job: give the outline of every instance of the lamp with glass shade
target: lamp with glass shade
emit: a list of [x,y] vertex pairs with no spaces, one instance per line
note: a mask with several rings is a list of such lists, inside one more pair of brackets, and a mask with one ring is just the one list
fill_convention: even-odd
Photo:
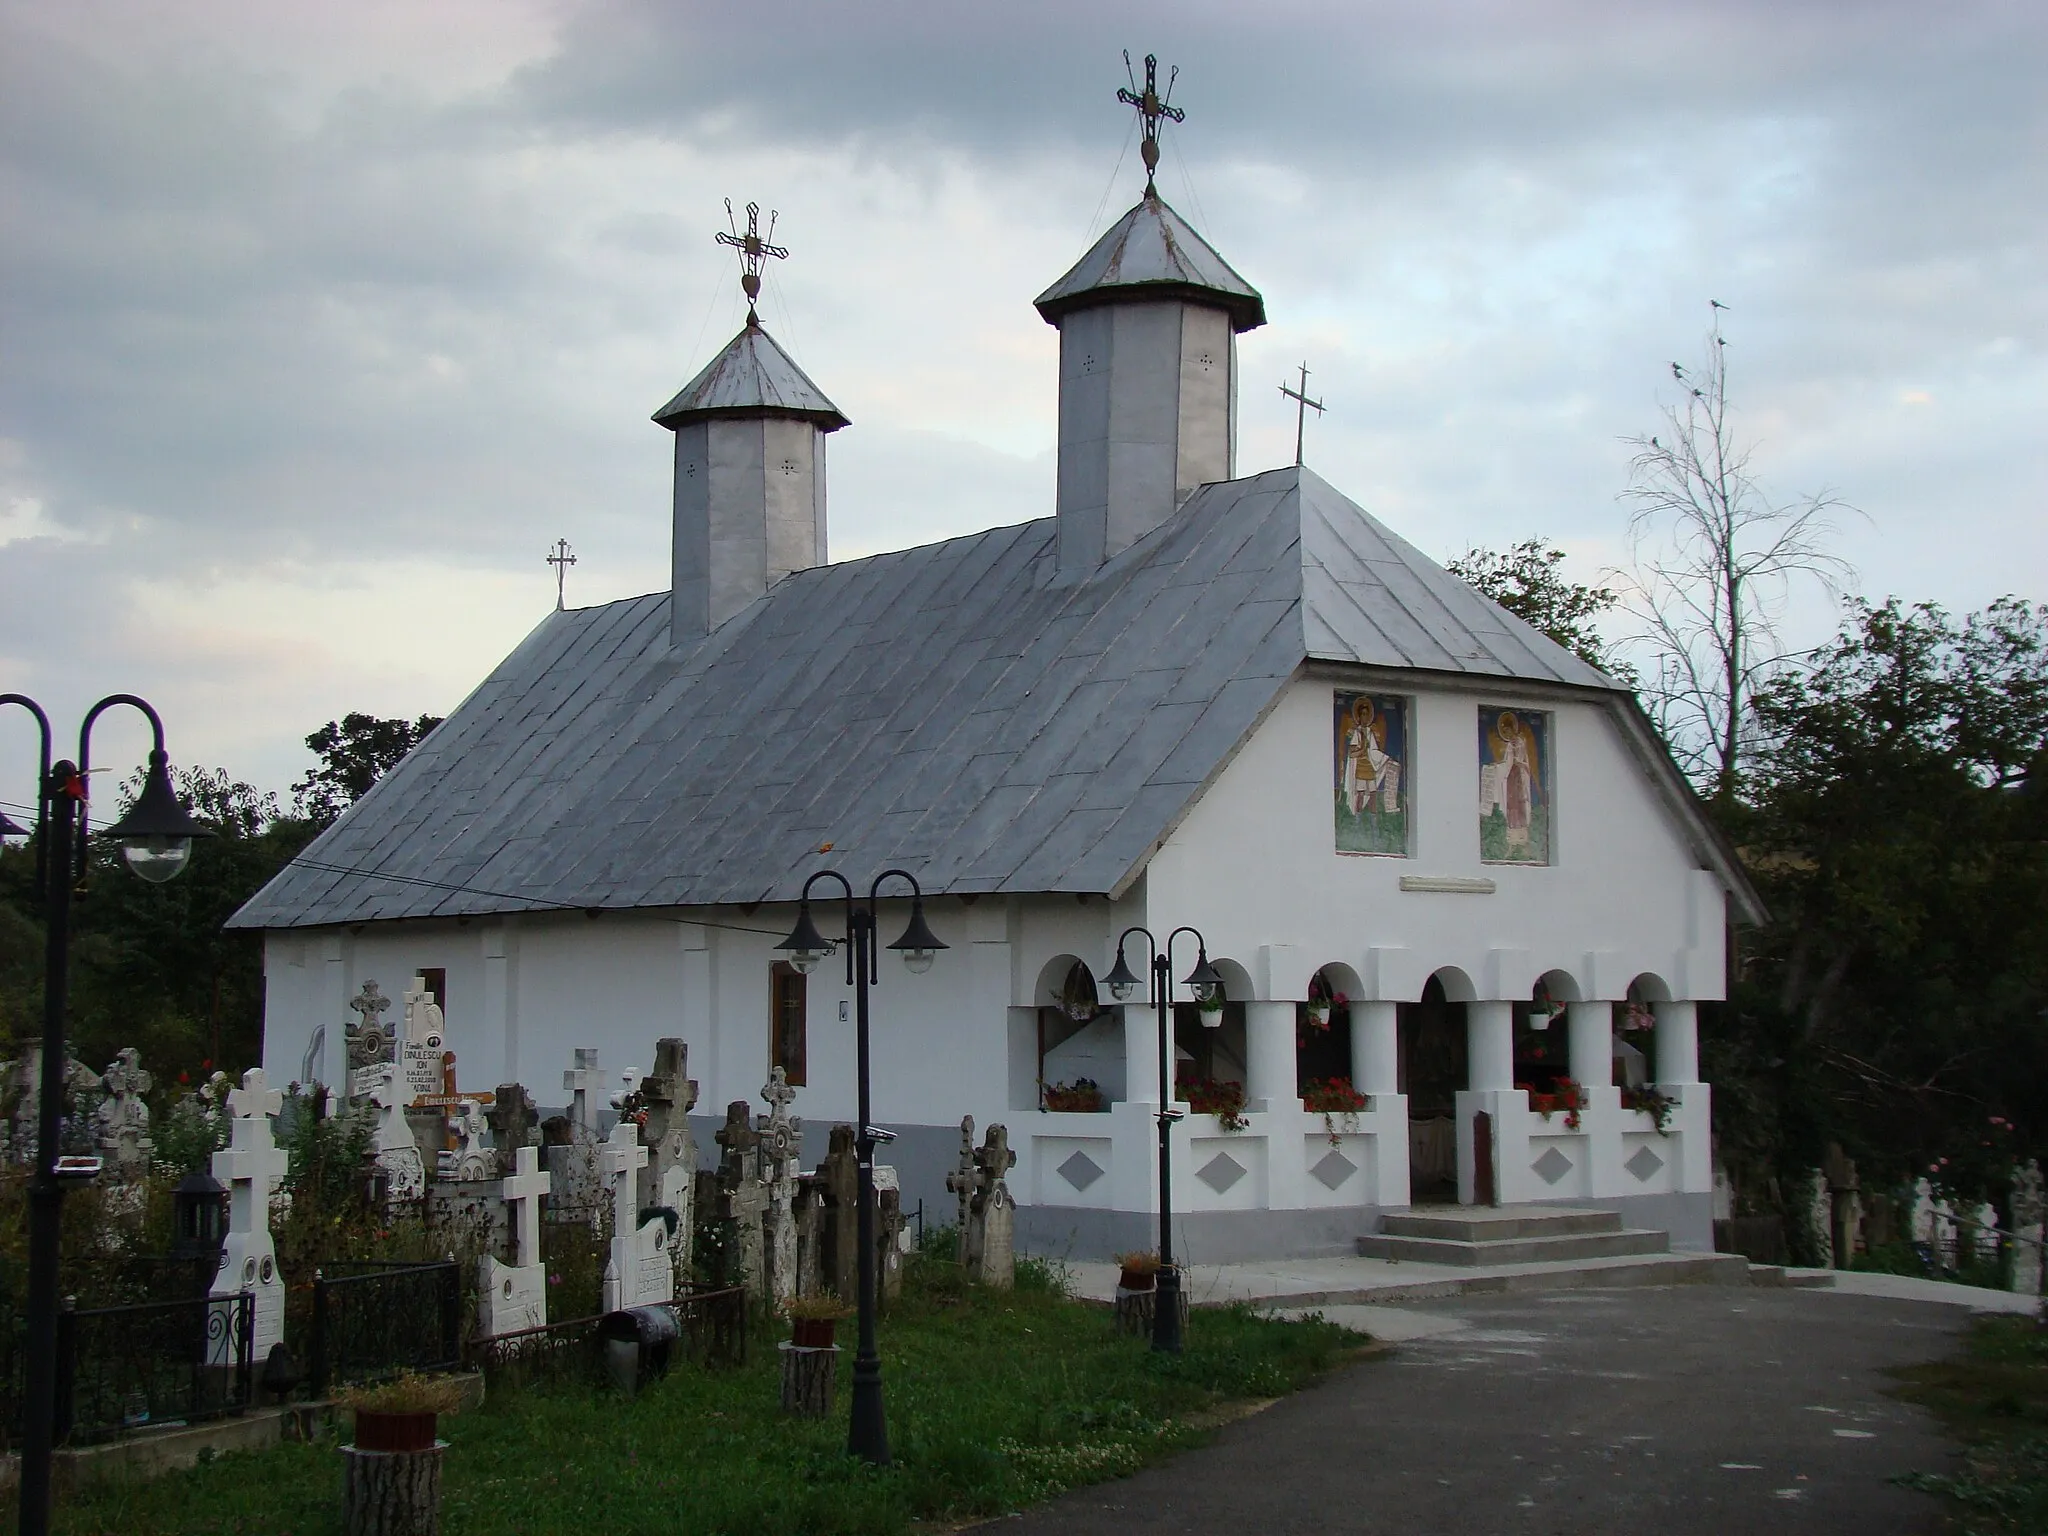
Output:
[[165,751],[152,749],[142,791],[127,813],[102,833],[120,844],[128,869],[147,882],[161,884],[175,878],[187,865],[195,838],[213,835],[209,829],[198,823],[181,807],[170,779]]

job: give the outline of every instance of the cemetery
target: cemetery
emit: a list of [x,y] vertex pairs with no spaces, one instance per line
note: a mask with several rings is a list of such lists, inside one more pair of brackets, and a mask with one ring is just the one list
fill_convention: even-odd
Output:
[[[962,1122],[952,1210],[931,1212],[920,1243],[885,1167],[877,1169],[876,1275],[902,1464],[882,1483],[850,1487],[851,1473],[777,1487],[778,1472],[843,1452],[845,1389],[834,1328],[858,1291],[852,1128],[832,1127],[824,1160],[803,1167],[797,1096],[778,1072],[699,1149],[683,1115],[696,1096],[681,1041],[657,1041],[648,1073],[604,1093],[585,1055],[561,1072],[567,1112],[541,1122],[525,1085],[507,1082],[481,1097],[439,1091],[394,1095],[407,1040],[435,1033],[431,1001],[415,986],[389,1029],[382,987],[367,983],[343,1091],[272,1086],[260,1067],[150,1099],[149,1070],[130,1050],[101,1073],[67,1063],[66,1137],[99,1150],[102,1174],[67,1202],[59,1353],[60,1529],[212,1530],[229,1509],[258,1529],[326,1528],[346,1502],[349,1531],[415,1528],[365,1522],[363,1478],[421,1478],[450,1530],[535,1529],[492,1522],[485,1505],[581,1500],[624,1483],[686,1531],[742,1519],[758,1529],[869,1529],[873,1519],[1001,1511],[1058,1488],[1127,1470],[1200,1436],[1205,1413],[1231,1398],[1276,1393],[1322,1372],[1361,1342],[1341,1329],[1219,1313],[1164,1370],[1100,1308],[1068,1299],[1056,1268],[1017,1256],[1006,1128]],[[437,1403],[418,1449],[384,1449],[371,1442],[407,1401]],[[38,1061],[0,1067],[9,1126],[31,1123]],[[712,1495],[739,1464],[769,1481]],[[1127,1404],[1128,1419],[1097,1427],[1090,1403]],[[1014,1371],[1024,1385],[993,1405],[987,1381]],[[19,1360],[9,1360],[7,1422],[19,1414]],[[550,1447],[545,1477],[532,1466],[537,1443]]]

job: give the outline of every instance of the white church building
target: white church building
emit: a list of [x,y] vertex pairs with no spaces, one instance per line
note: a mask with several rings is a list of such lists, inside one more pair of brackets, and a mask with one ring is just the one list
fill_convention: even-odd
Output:
[[[827,558],[826,439],[850,422],[754,320],[653,419],[674,435],[672,588],[547,617],[454,712],[233,920],[264,933],[269,1076],[342,1083],[348,1002],[371,979],[389,995],[426,976],[466,1086],[522,1081],[545,1107],[579,1047],[610,1069],[648,1068],[659,1036],[687,1041],[702,1141],[732,1099],[756,1103],[773,1066],[788,1072],[815,1159],[830,1125],[856,1113],[850,992],[836,963],[799,976],[778,953],[807,875],[834,866],[860,885],[894,865],[916,874],[944,949],[924,975],[886,964],[873,995],[874,1103],[909,1203],[943,1211],[962,1115],[1010,1127],[1021,1245],[1093,1258],[1156,1242],[1159,1020],[1103,987],[1126,929],[1195,929],[1224,984],[1221,1011],[1199,1009],[1180,982],[1196,957],[1188,936],[1173,948],[1175,1077],[1188,1114],[1173,1127],[1177,1254],[1189,1262],[1346,1252],[1388,1212],[1425,1202],[1595,1204],[1690,1248],[1711,1247],[1710,1100],[1698,1068],[1695,1003],[1724,997],[1729,924],[1758,917],[1756,898],[1628,690],[1470,589],[1305,467],[1238,474],[1236,336],[1265,322],[1264,300],[1152,188],[1035,304],[1060,334],[1057,502],[1048,518],[838,564]],[[884,902],[882,938],[903,926],[906,904]]]

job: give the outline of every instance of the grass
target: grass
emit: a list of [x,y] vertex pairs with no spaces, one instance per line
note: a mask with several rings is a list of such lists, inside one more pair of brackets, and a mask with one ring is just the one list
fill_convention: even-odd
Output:
[[[1200,1442],[1237,1402],[1281,1396],[1352,1357],[1361,1337],[1326,1322],[1271,1322],[1243,1309],[1196,1312],[1182,1357],[1155,1357],[1142,1341],[1116,1336],[1107,1309],[1068,1299],[1059,1273],[1026,1261],[1011,1294],[969,1288],[951,1265],[912,1260],[903,1298],[883,1320],[880,1339],[894,1466],[874,1470],[844,1455],[850,1347],[841,1357],[838,1408],[824,1423],[794,1421],[779,1413],[776,1332],[757,1334],[745,1369],[709,1376],[686,1366],[632,1400],[567,1388],[498,1393],[484,1409],[443,1421],[445,1536],[584,1531],[600,1523],[608,1535],[722,1533],[876,1536],[1010,1512],[1070,1488],[1119,1476]],[[70,1535],[204,1532],[302,1536],[339,1532],[341,1460],[332,1441],[227,1456],[182,1473],[83,1491],[60,1509],[57,1529]]]
[[1964,1447],[1962,1470],[1954,1473],[1914,1472],[1898,1480],[1954,1502],[1959,1528],[1968,1536],[2048,1531],[2048,1330],[2029,1318],[2009,1315],[1976,1320],[1959,1359],[1901,1370],[1899,1396],[1932,1409]]

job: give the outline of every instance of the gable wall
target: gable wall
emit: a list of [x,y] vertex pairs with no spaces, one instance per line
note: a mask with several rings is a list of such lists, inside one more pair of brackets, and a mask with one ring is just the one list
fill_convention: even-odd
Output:
[[[1412,815],[1411,857],[1336,853],[1332,681],[1299,679],[1160,850],[1147,872],[1160,921],[1193,923],[1209,937],[1211,956],[1238,960],[1262,997],[1300,999],[1315,968],[1338,961],[1357,972],[1366,996],[1413,1000],[1435,968],[1455,964],[1483,997],[1526,999],[1536,977],[1555,967],[1572,973],[1584,997],[1616,998],[1641,971],[1658,974],[1679,998],[1723,996],[1723,896],[1717,878],[1700,869],[1604,707],[1526,695],[1509,684],[1483,692],[1426,691],[1388,685],[1341,685],[1413,699],[1415,738],[1403,791]],[[1482,703],[1544,710],[1552,716],[1556,818],[1550,867],[1484,864],[1479,850],[1477,710]],[[1493,880],[1491,895],[1402,892],[1402,876]]]

